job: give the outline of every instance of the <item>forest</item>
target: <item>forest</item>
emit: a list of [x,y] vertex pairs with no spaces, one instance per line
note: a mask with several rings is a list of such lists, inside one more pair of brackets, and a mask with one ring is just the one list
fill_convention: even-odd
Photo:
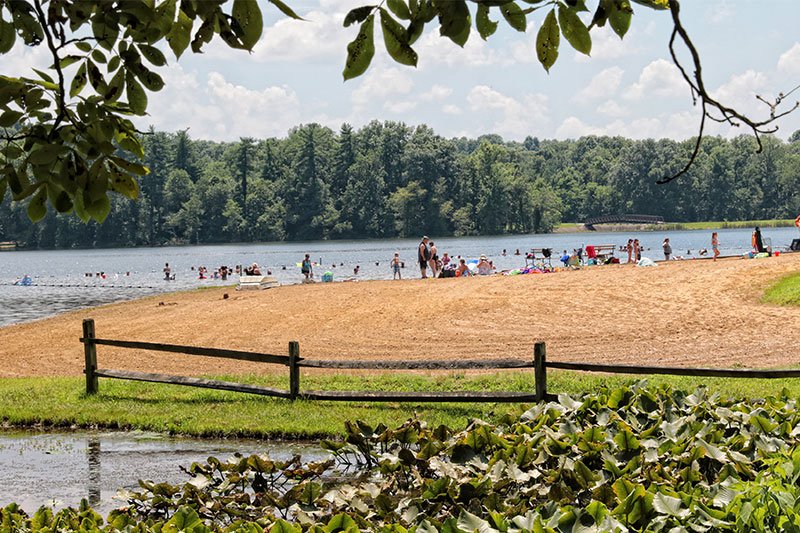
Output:
[[275,241],[409,237],[424,234],[443,236],[543,233],[562,223],[605,214],[628,213],[659,215],[669,222],[793,218],[800,212],[800,130],[786,141],[766,135],[760,154],[753,137],[708,137],[689,172],[667,185],[657,185],[656,180],[679,172],[689,158],[694,141],[648,140],[589,136],[574,140],[541,140],[530,136],[522,142],[505,141],[495,134],[476,138],[443,138],[427,126],[374,121],[357,130],[345,123],[338,132],[315,123],[294,127],[285,138],[247,139],[226,143],[192,139],[187,130],[171,133],[151,130],[141,136],[150,173],[140,178],[138,201],[116,196],[104,224],[84,223],[72,215],[59,215],[51,209],[43,220],[33,225],[27,217],[25,204],[12,202],[7,194],[0,205],[0,241],[15,241],[28,248],[68,248]]

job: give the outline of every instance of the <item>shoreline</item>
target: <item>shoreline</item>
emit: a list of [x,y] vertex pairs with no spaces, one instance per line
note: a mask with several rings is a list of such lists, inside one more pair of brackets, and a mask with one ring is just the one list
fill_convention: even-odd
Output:
[[[701,365],[788,366],[800,364],[800,310],[758,303],[768,283],[800,269],[800,254],[783,254],[769,259],[661,262],[655,269],[613,264],[545,274],[445,279],[298,284],[258,291],[235,291],[228,287],[172,292],[65,313],[57,316],[0,328],[0,351],[6,364],[0,371],[0,377],[82,375],[84,349],[78,341],[83,317],[96,319],[97,337],[213,347],[267,353],[287,353],[288,341],[299,340],[303,357],[326,359],[389,359],[529,357],[534,339],[544,339],[554,359],[632,363],[645,361],[686,366]],[[275,374],[264,365],[178,356],[165,359],[151,353],[103,346],[98,352],[101,367],[191,375],[212,374]]]

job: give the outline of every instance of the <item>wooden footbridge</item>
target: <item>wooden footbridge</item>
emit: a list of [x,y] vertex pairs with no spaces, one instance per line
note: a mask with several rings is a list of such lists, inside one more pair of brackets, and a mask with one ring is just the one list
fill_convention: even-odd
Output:
[[589,230],[595,230],[594,225],[603,224],[623,223],[642,224],[660,224],[664,223],[664,218],[660,216],[636,214],[618,214],[614,215],[607,215],[589,218],[584,223],[585,228]]

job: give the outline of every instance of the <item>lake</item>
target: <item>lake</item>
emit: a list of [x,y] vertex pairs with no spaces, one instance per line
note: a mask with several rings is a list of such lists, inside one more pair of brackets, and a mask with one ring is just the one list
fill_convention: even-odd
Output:
[[[323,266],[314,267],[317,279],[326,270],[333,272],[335,281],[353,278],[357,280],[392,279],[389,261],[397,251],[405,262],[402,277],[419,278],[415,262],[418,239],[391,240],[328,241],[295,243],[271,243],[143,248],[0,252],[0,326],[32,320],[71,310],[178,290],[235,284],[239,276],[230,276],[228,280],[198,279],[197,267],[205,266],[211,271],[222,265],[231,266],[258,263],[265,275],[268,268],[281,284],[299,283],[302,279],[298,264],[306,253]],[[710,247],[711,230],[686,230],[688,231],[599,232],[447,238],[438,239],[434,236],[440,255],[447,252],[454,257],[476,258],[485,253],[494,262],[498,270],[524,267],[524,256],[513,255],[518,248],[522,253],[531,248],[551,248],[557,253],[589,244],[605,244],[624,245],[628,238],[638,238],[645,248],[644,257],[663,259],[661,244],[666,236],[670,238],[674,255],[697,257],[698,249]],[[721,255],[738,255],[750,249],[751,229],[719,229]],[[800,233],[793,227],[763,229],[763,235],[777,249],[785,249]],[[168,262],[175,276],[175,281],[163,281],[163,267]],[[33,286],[14,286],[13,282],[27,274],[32,278]],[[625,253],[617,253],[618,257],[625,261]],[[354,276],[353,270],[357,265],[360,272]],[[102,272],[105,278],[95,275]]]
[[305,461],[327,460],[331,456],[316,444],[292,442],[265,442],[243,439],[229,440],[171,437],[160,434],[143,432],[98,432],[66,433],[0,432],[0,508],[15,501],[30,515],[43,505],[59,509],[68,506],[77,507],[82,498],[87,498],[94,509],[105,517],[112,509],[126,505],[124,499],[115,498],[119,490],[139,490],[138,479],[174,483],[189,481],[190,477],[179,469],[180,465],[187,468],[194,462],[205,462],[210,455],[225,461],[237,452],[243,455],[265,454],[276,460],[286,460],[299,453]]

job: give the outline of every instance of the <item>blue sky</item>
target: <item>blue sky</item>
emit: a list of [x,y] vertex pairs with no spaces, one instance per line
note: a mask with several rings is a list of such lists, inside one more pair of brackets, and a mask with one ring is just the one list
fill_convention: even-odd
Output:
[[[507,139],[522,140],[528,135],[544,138],[575,138],[589,134],[684,139],[696,134],[699,116],[688,89],[670,62],[667,45],[672,24],[668,12],[651,10],[636,4],[631,30],[623,41],[608,28],[594,29],[592,58],[577,53],[562,39],[559,59],[548,75],[536,61],[534,43],[542,14],[530,19],[527,34],[516,33],[501,20],[499,32],[485,43],[474,30],[464,50],[439,35],[433,24],[414,46],[420,57],[417,69],[392,63],[378,40],[373,64],[364,76],[343,83],[341,73],[348,44],[358,27],[343,28],[341,22],[350,8],[365,4],[364,0],[289,0],[306,22],[287,20],[272,6],[264,3],[265,33],[252,54],[231,50],[220,44],[210,45],[202,55],[187,54],[161,71],[168,86],[160,93],[150,96],[149,115],[138,124],[169,131],[187,128],[194,139],[236,140],[240,137],[284,137],[291,126],[316,121],[337,130],[344,121],[358,128],[374,119],[401,121],[413,126],[424,122],[446,137],[496,133]],[[722,101],[760,118],[768,112],[756,99],[755,94],[773,97],[800,85],[800,0],[682,0],[682,17],[702,56],[707,85]],[[31,52],[18,47],[3,61],[11,71],[45,62],[44,50]],[[800,110],[779,122],[782,139],[800,128]],[[712,124],[709,133],[728,136],[744,133],[745,129]],[[492,10],[492,19],[500,19],[499,11]],[[799,89],[788,104],[800,99]]]

